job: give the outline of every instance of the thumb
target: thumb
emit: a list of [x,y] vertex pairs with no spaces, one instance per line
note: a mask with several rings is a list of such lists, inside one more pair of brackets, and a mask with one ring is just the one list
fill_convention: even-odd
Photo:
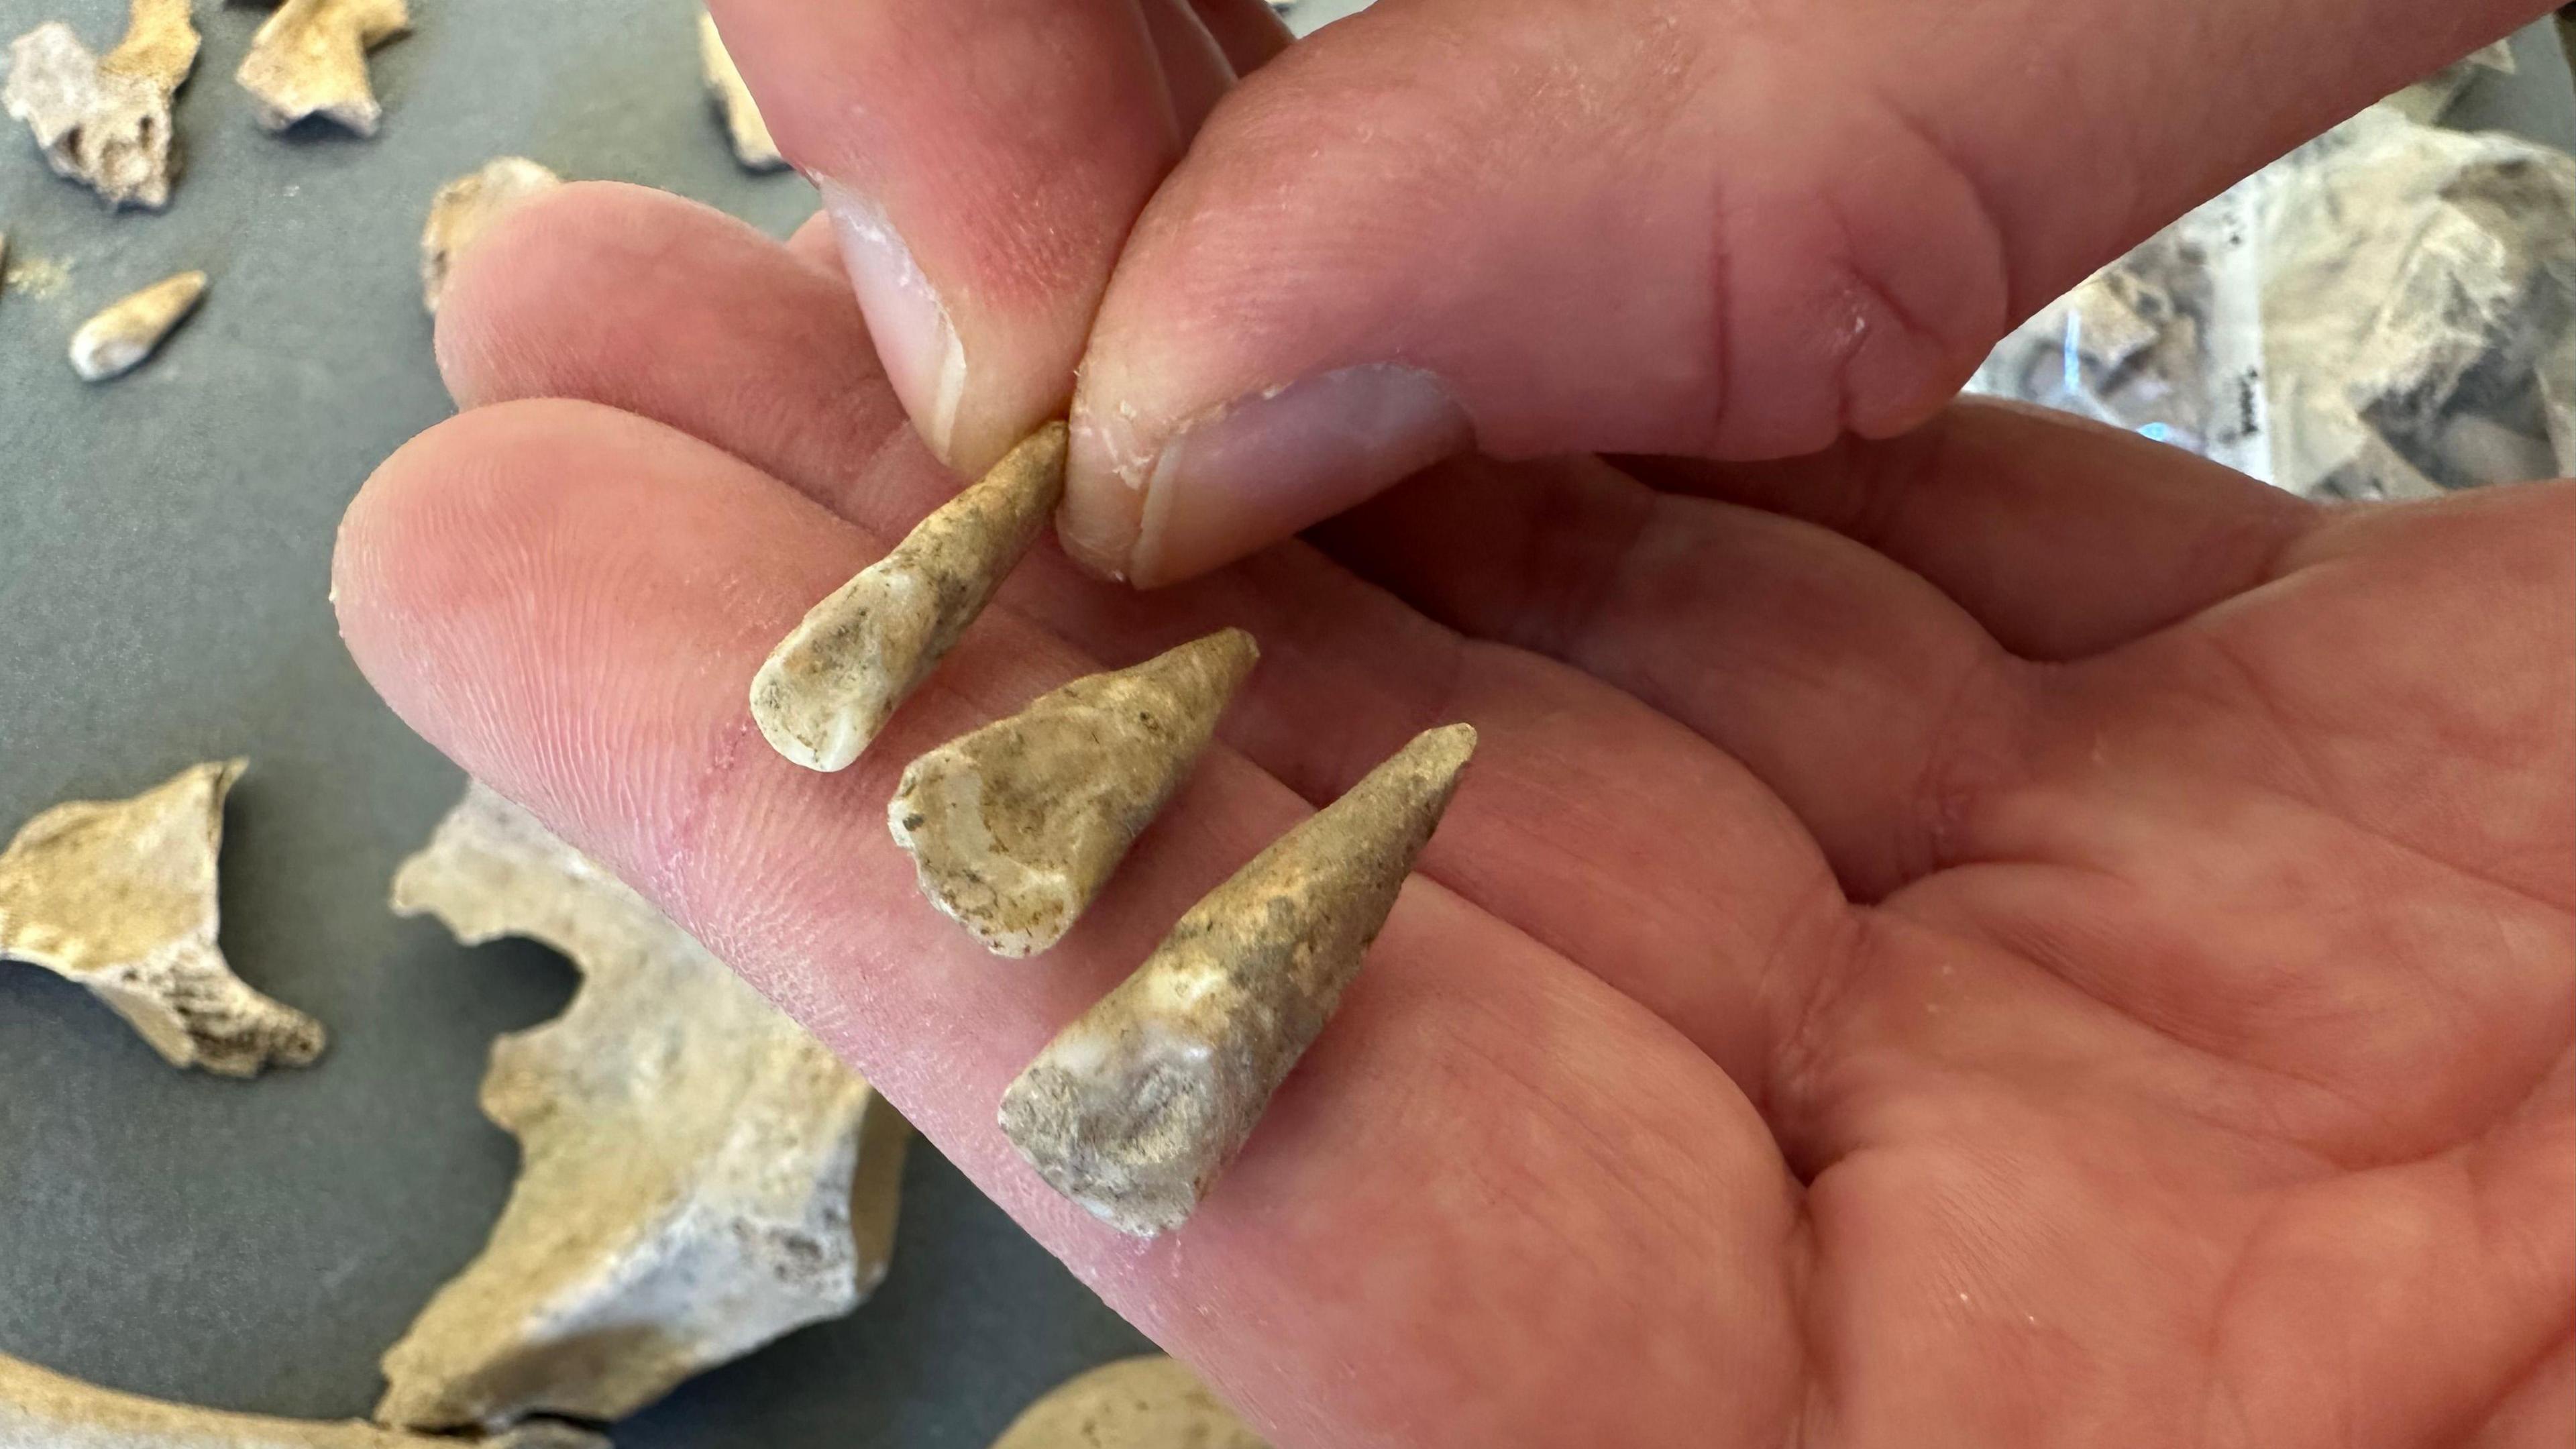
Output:
[[1298,45],[1234,89],[1147,206],[1117,262],[1082,361],[1063,538],[1092,568],[1148,586],[1206,571],[1349,506],[1446,454],[1472,446],[1506,458],[1581,450],[1756,458],[1811,452],[1846,432],[1874,438],[1908,429],[1950,397],[2009,325],[2175,216],[2366,101],[2542,11],[2540,0],[2350,0],[2332,14],[2231,0],[1984,0],[1967,7],[1856,0],[1801,6],[1633,0],[1384,0]]

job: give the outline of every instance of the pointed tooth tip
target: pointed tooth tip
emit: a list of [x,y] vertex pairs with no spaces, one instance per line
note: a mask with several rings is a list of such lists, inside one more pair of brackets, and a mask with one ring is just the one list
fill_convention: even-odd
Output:
[[1433,728],[1421,734],[1406,748],[1452,771],[1462,768],[1471,758],[1479,743],[1479,734],[1472,725],[1462,722]]

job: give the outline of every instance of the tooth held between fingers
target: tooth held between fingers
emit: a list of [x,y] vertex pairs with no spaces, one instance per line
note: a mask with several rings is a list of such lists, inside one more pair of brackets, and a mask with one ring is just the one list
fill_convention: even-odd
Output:
[[750,712],[772,747],[792,762],[823,772],[847,768],[879,733],[895,710],[953,645],[1036,538],[1062,495],[1067,443],[1066,428],[1061,422],[1046,425],[1015,448],[984,477],[931,514],[889,553],[816,605],[770,654],[750,685]]
[[1211,737],[1218,717],[1254,665],[1259,651],[1249,633],[1227,628],[1128,669],[1088,676],[1040,697],[1022,711],[934,749],[908,766],[888,810],[894,839],[914,857],[922,893],[996,954],[1017,959],[1045,950],[1062,938],[1106,883],[1130,846],[1180,785]]
[[1144,964],[1055,1038],[1004,1093],[998,1119],[1009,1140],[1053,1188],[1124,1233],[1150,1237],[1184,1222],[1246,1141],[1276,1089],[1328,1021],[1391,910],[1414,860],[1436,826],[1476,744],[1474,728],[1459,723],[1424,732],[1321,812],[1286,834],[1187,912]]

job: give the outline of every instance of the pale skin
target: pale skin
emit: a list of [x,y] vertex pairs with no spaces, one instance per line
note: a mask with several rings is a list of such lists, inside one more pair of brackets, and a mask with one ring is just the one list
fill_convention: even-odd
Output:
[[[1285,1445],[2562,1445],[2576,1405],[2576,481],[2504,487],[2420,506],[2319,509],[2148,441],[1990,403],[1906,408],[1795,462],[1453,459],[1293,540],[1152,594],[1105,583],[1043,546],[857,767],[826,778],[777,760],[744,714],[743,684],[780,633],[956,486],[908,417],[826,234],[779,244],[668,196],[583,184],[528,206],[467,254],[439,318],[439,362],[463,412],[389,459],[353,505],[337,556],[337,606],[359,665],[427,739],[617,869],[839,1049],[1043,1243]],[[1422,726],[1475,723],[1480,753],[1356,986],[1231,1173],[1179,1234],[1136,1245],[1050,1194],[991,1120],[1007,1080],[1202,892]],[[1047,688],[1232,624],[1264,651],[1200,770],[1071,937],[1031,963],[997,963],[918,898],[882,812],[905,761]],[[1776,448],[1639,443],[1618,432],[1595,445],[1739,457]],[[818,143],[791,115],[772,119],[792,155]],[[1581,447],[1584,412],[1532,449]]]

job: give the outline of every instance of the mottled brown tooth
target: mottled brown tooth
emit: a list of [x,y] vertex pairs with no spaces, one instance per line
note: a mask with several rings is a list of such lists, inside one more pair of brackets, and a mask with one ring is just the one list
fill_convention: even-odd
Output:
[[1143,965],[1055,1038],[1005,1092],[998,1116],[1006,1135],[1052,1187],[1121,1231],[1148,1237],[1184,1222],[1249,1136],[1274,1091],[1329,1019],[1391,909],[1416,856],[1438,823],[1476,742],[1475,730],[1461,723],[1426,731],[1321,812],[1286,834],[1188,911]]

